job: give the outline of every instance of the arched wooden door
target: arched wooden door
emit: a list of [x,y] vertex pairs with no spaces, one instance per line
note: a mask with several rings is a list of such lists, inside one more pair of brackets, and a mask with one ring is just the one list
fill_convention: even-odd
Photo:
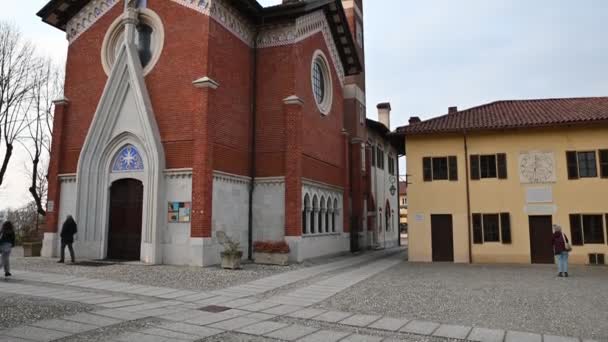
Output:
[[107,258],[119,260],[140,260],[142,221],[143,185],[140,181],[132,179],[122,179],[112,183],[110,193],[110,209],[109,224]]

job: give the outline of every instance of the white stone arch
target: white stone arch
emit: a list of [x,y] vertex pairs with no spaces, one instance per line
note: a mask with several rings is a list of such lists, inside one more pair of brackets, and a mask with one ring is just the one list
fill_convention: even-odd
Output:
[[[133,43],[126,38],[113,67],[89,129],[78,160],[77,179],[77,206],[75,215],[79,228],[78,254],[86,258],[105,258],[107,254],[107,239],[109,207],[109,185],[119,177],[140,179],[144,185],[144,197],[143,206],[141,260],[148,263],[162,263],[162,255],[160,245],[160,230],[166,216],[166,208],[164,202],[164,185],[163,172],[165,168],[164,150],[161,141],[152,106],[143,76],[143,72],[136,49]],[[134,176],[125,174],[120,176],[112,175],[110,171],[112,160],[119,149],[127,143],[136,146],[145,161],[143,174]]]
[[311,228],[309,232],[309,233],[313,234],[317,234],[319,231],[317,216],[319,211],[319,203],[317,194],[315,194],[314,193],[312,202],[311,221]]
[[319,226],[319,233],[322,233],[327,232],[327,223],[326,218],[325,216],[327,212],[326,203],[326,199],[324,194],[322,194],[321,197],[319,211],[319,220],[318,218]]
[[302,204],[303,202],[302,215],[302,234],[305,235],[309,233],[310,231],[310,213],[312,209],[311,204],[310,195],[307,193],[303,192],[303,199]]

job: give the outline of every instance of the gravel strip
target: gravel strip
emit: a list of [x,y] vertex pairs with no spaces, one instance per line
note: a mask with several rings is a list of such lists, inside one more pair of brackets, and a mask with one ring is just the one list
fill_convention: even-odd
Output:
[[242,270],[225,270],[218,267],[199,267],[156,265],[149,265],[122,263],[96,267],[67,264],[57,264],[55,260],[43,258],[17,258],[11,260],[13,269],[20,270],[62,274],[97,279],[112,280],[142,285],[194,290],[214,290],[242,284],[255,280],[271,276],[280,273],[295,270],[310,265],[310,263],[285,266],[273,266],[245,263]]
[[421,264],[404,262],[348,289],[320,304],[322,308],[359,313],[376,314],[454,324],[469,325],[498,329],[519,330],[567,336],[590,338],[608,341],[608,307],[608,269],[603,267],[571,266],[571,278],[556,278],[554,267],[533,265],[495,265]]
[[36,322],[42,320],[57,318],[82,312],[95,310],[94,306],[76,303],[43,298],[17,295],[4,293],[0,292],[0,329],[6,329]]
[[124,333],[139,331],[148,328],[154,327],[163,320],[156,318],[145,318],[139,320],[127,321],[119,324],[101,328],[84,333],[71,336],[61,339],[55,341],[57,342],[105,342]]

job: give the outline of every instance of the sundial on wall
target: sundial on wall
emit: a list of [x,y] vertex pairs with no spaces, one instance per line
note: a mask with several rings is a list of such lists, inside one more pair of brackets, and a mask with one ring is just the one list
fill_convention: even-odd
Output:
[[520,154],[519,163],[520,177],[521,183],[548,183],[556,181],[555,172],[555,163],[554,154],[551,152],[544,152],[532,151],[530,152],[525,152]]

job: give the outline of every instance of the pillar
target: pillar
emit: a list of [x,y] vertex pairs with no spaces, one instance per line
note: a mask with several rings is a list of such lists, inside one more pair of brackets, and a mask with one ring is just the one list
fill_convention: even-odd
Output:
[[285,179],[285,236],[290,237],[302,236],[302,135],[302,109],[303,101],[298,97],[294,95],[283,100],[284,104],[284,115],[286,122],[286,149],[285,168],[286,172]]

